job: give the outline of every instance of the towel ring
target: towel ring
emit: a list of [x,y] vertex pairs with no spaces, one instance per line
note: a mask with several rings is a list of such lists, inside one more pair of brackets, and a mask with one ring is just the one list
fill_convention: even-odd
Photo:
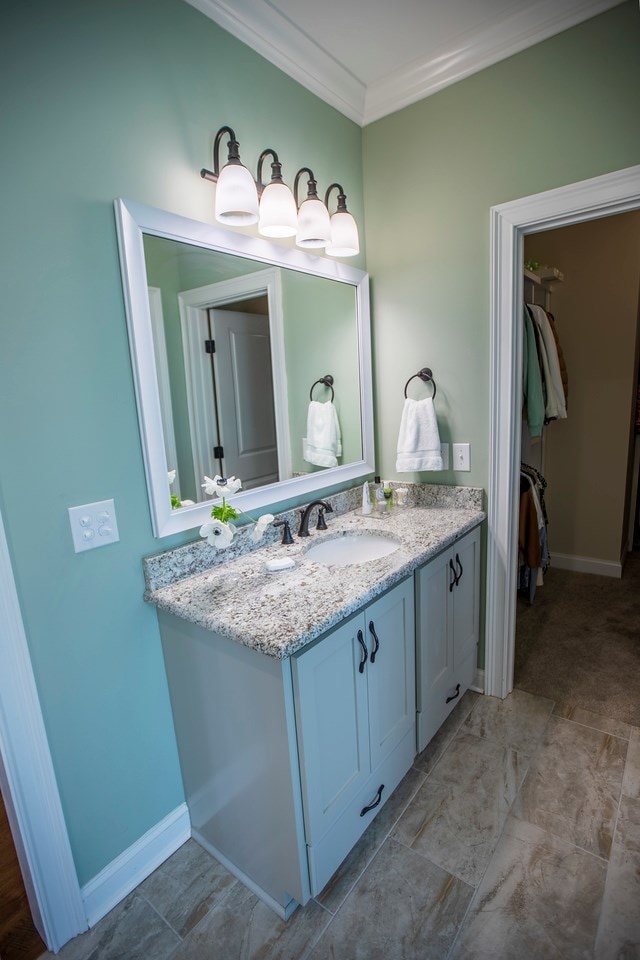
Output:
[[436,385],[430,368],[423,368],[409,378],[405,385],[404,392],[404,397],[407,398],[407,388],[409,384],[413,379],[418,378],[425,382],[431,382],[433,389],[432,399],[434,399],[436,395]]
[[331,389],[331,401],[333,402],[335,394],[333,388],[334,379],[332,375],[325,375],[314,382],[310,390],[310,400],[313,399],[312,395],[314,387],[318,384],[322,384],[327,387]]

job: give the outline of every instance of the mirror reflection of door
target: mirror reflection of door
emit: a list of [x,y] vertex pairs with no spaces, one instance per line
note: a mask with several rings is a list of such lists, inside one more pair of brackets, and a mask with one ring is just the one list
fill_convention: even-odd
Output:
[[278,481],[278,462],[267,297],[263,297],[208,309],[209,341],[212,380],[211,389],[212,408],[211,415],[216,420],[218,443],[209,452],[210,471],[207,475],[237,476],[241,478],[245,490]]

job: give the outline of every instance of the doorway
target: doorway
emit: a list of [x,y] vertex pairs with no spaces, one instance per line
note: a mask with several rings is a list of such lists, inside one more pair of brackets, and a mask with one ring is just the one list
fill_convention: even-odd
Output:
[[519,492],[520,434],[520,405],[522,357],[522,332],[518,320],[523,291],[522,271],[524,235],[640,208],[640,165],[498,206],[491,209],[491,291],[490,458],[488,508],[487,601],[485,643],[485,693],[503,698],[513,689],[517,571],[517,523]]
[[[515,688],[628,723],[640,724],[640,683],[636,637],[640,620],[640,567],[629,551],[633,470],[637,471],[634,426],[638,373],[638,296],[640,285],[640,211],[632,211],[524,236],[525,263],[534,261],[538,276],[555,277],[544,293],[546,310],[532,309],[555,330],[561,358],[566,362],[562,391],[566,396],[566,418],[550,419],[539,438],[526,449],[526,424],[523,420],[523,507],[532,497],[526,471],[531,467],[541,472],[547,524],[543,528],[551,562],[540,564],[540,576],[528,578],[529,591],[522,590],[526,577],[522,575],[517,603],[514,678]],[[539,542],[538,525],[520,532],[520,540],[530,552]],[[541,303],[540,288],[525,277],[525,299]]]

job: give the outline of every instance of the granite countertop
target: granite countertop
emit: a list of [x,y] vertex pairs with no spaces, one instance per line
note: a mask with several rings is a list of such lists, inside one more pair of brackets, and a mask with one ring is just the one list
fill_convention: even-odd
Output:
[[[486,515],[479,508],[439,507],[395,508],[389,518],[363,517],[358,510],[328,518],[328,530],[323,532],[312,529],[309,538],[287,546],[275,543],[157,589],[148,589],[144,598],[164,611],[230,638],[275,658],[288,657],[359,609],[478,525]],[[359,531],[376,533],[399,540],[398,549],[382,558],[348,566],[331,566],[305,559],[306,549],[324,540]],[[297,562],[294,568],[274,573],[265,571],[265,561],[289,556]]]

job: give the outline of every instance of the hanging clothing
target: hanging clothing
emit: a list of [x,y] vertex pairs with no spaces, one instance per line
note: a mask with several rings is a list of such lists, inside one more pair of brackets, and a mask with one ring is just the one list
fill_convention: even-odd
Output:
[[566,405],[556,341],[547,315],[543,308],[534,304],[528,305],[532,318],[540,333],[541,347],[541,357],[546,385],[546,405],[545,414],[547,419],[567,419]]
[[523,343],[523,407],[529,427],[531,437],[541,437],[545,414],[545,403],[536,337],[533,322],[529,312],[525,304],[523,311],[524,332]]
[[555,322],[555,318],[549,311],[545,311],[555,340],[560,368],[561,379],[562,383],[565,401],[565,408],[568,412],[568,372]]
[[518,539],[519,549],[518,589],[527,596],[529,602],[533,603],[537,586],[543,584],[543,576],[549,564],[546,508],[544,504],[544,490],[547,484],[543,476],[528,464],[522,463],[520,478],[519,531]]

